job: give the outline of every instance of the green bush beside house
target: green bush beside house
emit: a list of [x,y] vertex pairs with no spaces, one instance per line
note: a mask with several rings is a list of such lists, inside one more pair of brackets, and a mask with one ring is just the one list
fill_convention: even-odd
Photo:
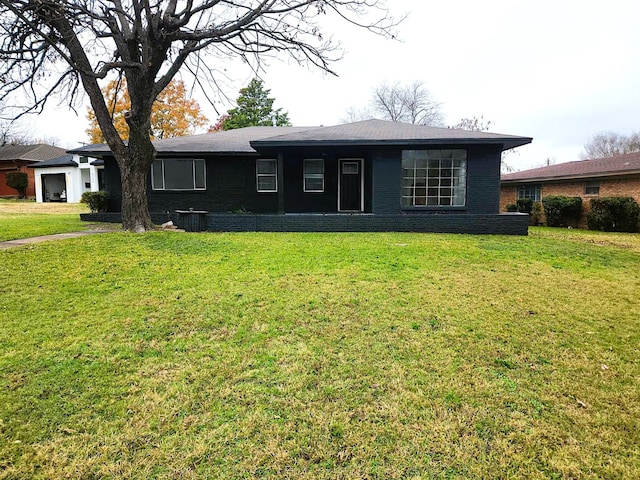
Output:
[[81,203],[87,204],[92,213],[96,213],[105,212],[108,210],[109,202],[109,196],[108,192],[104,191],[97,191],[95,192],[84,192],[81,197]]
[[630,197],[604,197],[590,200],[591,211],[587,213],[587,225],[590,230],[595,230],[611,232],[638,232],[638,223],[640,215],[640,207],[636,201]]

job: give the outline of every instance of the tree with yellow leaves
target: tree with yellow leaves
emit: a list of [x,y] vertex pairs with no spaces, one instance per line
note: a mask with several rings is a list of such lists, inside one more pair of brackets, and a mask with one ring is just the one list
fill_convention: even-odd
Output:
[[[201,112],[199,104],[195,100],[187,98],[184,82],[180,80],[172,80],[158,96],[152,108],[150,138],[157,139],[189,135],[194,133],[196,129],[205,125],[209,121]],[[120,135],[122,139],[127,140],[129,135],[129,129],[124,115],[129,111],[131,103],[125,81],[123,78],[121,81],[111,81],[102,90],[107,103],[114,127]],[[94,112],[90,107],[86,116],[91,126],[86,130],[90,143],[104,143],[105,139],[99,126]]]

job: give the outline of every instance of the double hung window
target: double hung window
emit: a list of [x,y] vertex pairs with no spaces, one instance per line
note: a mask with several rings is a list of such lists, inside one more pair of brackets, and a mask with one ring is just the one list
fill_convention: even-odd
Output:
[[256,162],[256,178],[257,192],[277,192],[277,161],[274,159],[258,159]]
[[305,159],[303,166],[303,174],[304,192],[324,192],[324,159]]

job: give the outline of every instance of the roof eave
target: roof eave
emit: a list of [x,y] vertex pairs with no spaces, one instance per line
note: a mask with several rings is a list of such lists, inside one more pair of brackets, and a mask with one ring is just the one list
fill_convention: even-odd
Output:
[[459,138],[421,139],[359,140],[307,140],[301,141],[271,140],[259,140],[250,142],[250,145],[257,150],[263,149],[301,147],[342,147],[346,146],[369,147],[404,146],[413,145],[417,146],[424,145],[502,145],[502,151],[525,145],[531,143],[533,139],[528,137],[508,137],[510,138],[498,139],[494,138],[490,139]]
[[545,176],[520,179],[501,179],[501,183],[505,184],[524,183],[532,183],[548,181],[577,180],[592,178],[615,177],[633,175],[640,175],[640,170],[628,170],[626,171],[614,171],[582,174],[555,176]]
[[40,165],[35,164],[33,165],[28,165],[28,168],[47,168],[68,167],[78,167],[78,164],[72,161],[73,162],[59,163],[61,164]]

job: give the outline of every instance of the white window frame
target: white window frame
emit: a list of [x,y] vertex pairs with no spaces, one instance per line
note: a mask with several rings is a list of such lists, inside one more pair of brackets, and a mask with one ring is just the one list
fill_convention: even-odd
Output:
[[[256,191],[259,193],[273,193],[278,191],[277,166],[277,159],[256,159]],[[260,189],[260,178],[264,177],[270,177],[274,179],[275,189]],[[275,173],[259,173],[259,169],[258,166],[262,163],[268,163],[266,162],[273,163],[275,169]]]
[[535,202],[540,202],[542,194],[542,188],[541,184],[522,184],[518,186],[516,198],[519,199],[530,199]]
[[[324,159],[320,158],[311,158],[303,160],[303,191],[306,193],[324,193],[325,189],[325,164]],[[307,173],[307,168],[308,162],[321,162],[322,168],[322,173]],[[307,179],[322,179],[322,185],[321,189],[307,189]]]
[[[160,158],[153,161],[151,168],[151,178],[152,190],[157,191],[202,191],[206,190],[206,162],[204,159],[172,158]],[[173,160],[185,161],[191,159],[193,188],[166,188],[165,169],[165,161],[175,161]],[[197,186],[196,173],[196,162],[201,162],[203,173],[203,186],[199,187]],[[155,169],[158,161],[161,166],[162,185],[156,185],[155,176]]]
[[458,148],[444,149],[402,150],[402,170],[401,203],[403,209],[429,209],[462,208],[466,206],[467,150]]

